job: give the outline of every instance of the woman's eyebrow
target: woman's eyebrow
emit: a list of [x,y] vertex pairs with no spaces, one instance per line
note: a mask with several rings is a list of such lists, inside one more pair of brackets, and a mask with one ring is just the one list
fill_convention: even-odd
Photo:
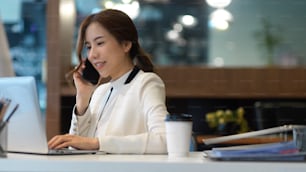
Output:
[[104,37],[105,36],[96,36],[98,37],[94,38],[94,42],[95,41]]
[[[93,41],[97,41],[99,39],[104,38],[104,36],[98,36],[94,38]],[[84,41],[84,45],[89,44],[89,41]]]

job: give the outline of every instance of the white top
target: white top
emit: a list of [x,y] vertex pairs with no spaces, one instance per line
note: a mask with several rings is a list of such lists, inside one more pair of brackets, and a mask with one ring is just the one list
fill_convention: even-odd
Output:
[[[166,153],[165,123],[164,122],[166,114],[168,113],[165,104],[165,87],[163,82],[157,74],[149,72],[144,72],[140,70],[133,80],[129,84],[124,84],[128,76],[131,71],[127,73],[120,78],[110,83],[103,84],[97,88],[93,94],[88,108],[83,116],[78,116],[73,112],[70,133],[88,137],[98,137],[100,144],[100,150],[112,153],[135,153],[139,154],[148,153]],[[113,89],[108,102],[107,100],[112,86]]]

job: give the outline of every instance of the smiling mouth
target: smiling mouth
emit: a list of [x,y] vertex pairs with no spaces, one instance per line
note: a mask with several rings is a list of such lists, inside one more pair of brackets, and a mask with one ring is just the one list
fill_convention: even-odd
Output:
[[98,68],[102,68],[106,63],[106,61],[101,62],[95,63],[95,66]]

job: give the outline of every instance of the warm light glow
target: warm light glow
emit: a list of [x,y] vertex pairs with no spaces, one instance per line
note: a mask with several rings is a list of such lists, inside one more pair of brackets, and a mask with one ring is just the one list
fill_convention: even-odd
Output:
[[133,1],[131,0],[123,0],[121,1],[125,4],[129,4]]
[[110,0],[108,2],[107,0],[104,4],[104,7],[108,9],[113,8],[115,4]]
[[232,14],[228,11],[224,9],[218,9],[213,12],[212,13],[210,16],[210,18],[216,20],[216,19],[219,20],[232,21],[233,19],[233,18]]
[[233,15],[232,17],[231,13],[224,9],[218,9],[214,11],[210,16],[210,26],[211,26],[219,30],[227,30],[229,26],[229,21],[230,23],[233,19]]
[[218,8],[224,8],[228,6],[231,2],[231,0],[206,0],[207,4],[211,6],[211,7]]
[[196,25],[197,23],[197,22],[196,18],[191,15],[184,15],[180,17],[179,20],[185,27],[192,27]]
[[116,9],[120,10],[124,12],[128,15],[133,19],[137,18],[139,14],[140,8],[139,2],[135,0],[136,1],[130,0],[123,0],[122,3],[115,3],[111,1],[105,1],[104,6],[107,9]]
[[60,8],[60,12],[61,16],[66,17],[64,18],[69,18],[74,16],[75,14],[75,6],[74,1],[68,0],[62,0],[61,3]]
[[181,24],[177,23],[176,22],[173,26],[173,29],[178,32],[182,32],[183,28],[183,26]]
[[219,67],[223,67],[224,65],[224,59],[221,57],[216,57],[215,59],[214,57],[213,64],[214,66]]
[[179,33],[178,32],[174,30],[171,30],[167,32],[166,38],[169,40],[174,41],[178,39],[179,37]]
[[211,20],[210,23],[211,26],[219,30],[227,30],[229,26],[229,23],[227,21],[223,20]]

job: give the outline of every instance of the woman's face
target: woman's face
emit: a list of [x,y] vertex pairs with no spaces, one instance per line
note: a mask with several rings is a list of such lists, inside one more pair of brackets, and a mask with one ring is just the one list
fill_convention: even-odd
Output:
[[91,23],[88,27],[85,34],[85,46],[87,50],[88,59],[103,78],[110,76],[114,80],[118,78],[132,68],[133,64],[128,54],[131,47],[131,42],[127,41],[120,43],[116,40],[114,36],[109,33],[104,27],[97,23]]

